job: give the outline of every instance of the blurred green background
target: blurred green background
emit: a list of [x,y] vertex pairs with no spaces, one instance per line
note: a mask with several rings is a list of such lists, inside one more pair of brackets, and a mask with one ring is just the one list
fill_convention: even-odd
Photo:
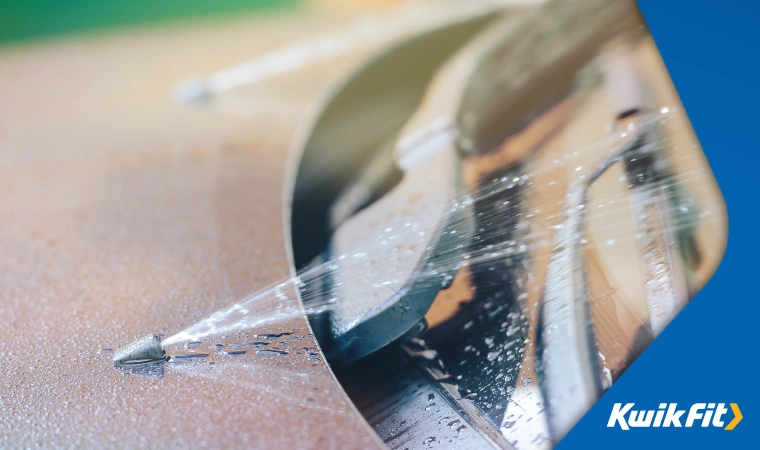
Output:
[[293,7],[300,0],[14,0],[0,0],[0,46],[40,38],[112,28],[210,16],[219,16],[242,13],[254,13]]

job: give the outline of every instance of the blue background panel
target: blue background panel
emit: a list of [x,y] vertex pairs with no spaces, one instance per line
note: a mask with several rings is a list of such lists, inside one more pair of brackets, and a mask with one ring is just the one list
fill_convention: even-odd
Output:
[[[760,448],[759,428],[758,379],[756,372],[760,326],[760,296],[757,291],[760,283],[760,224],[758,220],[760,172],[760,68],[760,2],[747,0],[709,1],[640,0],[639,4],[662,55],[727,203],[729,222],[728,246],[722,263],[713,278],[564,439],[557,448],[643,449]],[[627,431],[605,427],[614,402],[634,402],[643,409],[656,409],[661,402],[676,402],[684,409],[697,402],[738,402],[744,417],[743,421],[731,432],[715,428],[641,428]]]

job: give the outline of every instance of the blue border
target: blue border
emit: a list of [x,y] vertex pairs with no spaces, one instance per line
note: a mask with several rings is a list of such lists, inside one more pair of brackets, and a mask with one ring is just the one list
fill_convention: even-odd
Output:
[[[756,349],[760,327],[760,300],[755,287],[760,279],[760,223],[757,219],[760,204],[757,186],[760,181],[760,28],[760,2],[743,0],[707,1],[640,0],[639,5],[658,46],[724,196],[729,211],[729,240],[724,260],[713,278],[708,284],[563,440],[557,448],[648,449],[670,448],[697,449],[760,448],[760,438],[753,435],[759,424],[758,383],[755,374],[756,361],[760,354]],[[656,408],[660,402],[677,402],[685,406],[698,402],[734,402],[739,404],[745,418],[732,432],[712,428],[682,429],[640,429],[625,431],[605,427],[614,402],[634,402]]]

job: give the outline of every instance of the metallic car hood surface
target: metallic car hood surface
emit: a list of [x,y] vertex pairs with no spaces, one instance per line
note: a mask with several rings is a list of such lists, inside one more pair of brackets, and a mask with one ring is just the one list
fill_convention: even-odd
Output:
[[246,295],[290,276],[282,219],[282,192],[289,143],[302,114],[333,72],[348,61],[335,61],[259,85],[244,115],[229,115],[174,105],[168,100],[171,85],[189,74],[221,67],[269,50],[333,22],[301,13],[298,17],[232,21],[221,25],[71,39],[53,44],[32,44],[0,51],[0,257],[0,447],[143,448],[195,447],[338,448],[374,447],[382,445],[348,399],[325,362],[303,317],[279,324],[264,331],[293,333],[269,344],[288,352],[214,353],[207,358],[185,364],[171,363],[138,373],[115,370],[111,361],[113,351],[149,333],[172,334]]

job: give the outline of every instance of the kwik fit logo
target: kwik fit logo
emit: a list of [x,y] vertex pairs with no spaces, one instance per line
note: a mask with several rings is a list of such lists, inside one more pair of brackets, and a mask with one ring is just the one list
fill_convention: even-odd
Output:
[[687,428],[696,427],[716,427],[728,430],[733,430],[743,417],[737,403],[730,403],[730,410],[733,414],[733,418],[729,422],[730,415],[725,403],[696,403],[685,409],[679,409],[677,403],[661,403],[657,410],[634,410],[635,403],[614,403],[607,425],[610,429],[618,426],[623,430],[634,428],[673,427],[678,428],[683,427]]

